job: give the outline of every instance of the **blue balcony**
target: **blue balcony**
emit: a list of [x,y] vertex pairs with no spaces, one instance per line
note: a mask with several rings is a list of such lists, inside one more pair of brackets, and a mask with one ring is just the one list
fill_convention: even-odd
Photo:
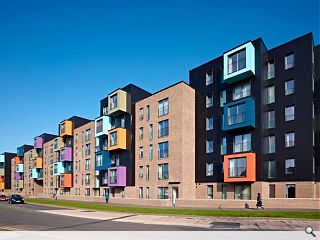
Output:
[[252,43],[248,41],[248,43],[242,45],[228,52],[224,53],[223,58],[223,65],[224,63],[223,72],[223,80],[230,84],[250,77],[255,76],[255,49]]
[[43,169],[33,168],[31,169],[30,170],[30,178],[35,179],[42,179],[43,177]]
[[61,175],[59,174],[71,173],[73,172],[72,163],[73,162],[56,162],[55,164],[54,162],[53,169],[53,175],[56,176]]
[[98,151],[100,152],[96,152],[95,157],[95,170],[99,171],[102,170],[106,170],[111,166],[111,162],[109,152],[107,151]]
[[247,97],[242,99],[241,99],[224,105],[224,113],[222,130],[226,131],[236,129],[250,127],[255,128],[255,100],[251,97]]
[[24,157],[24,147],[22,146],[20,147],[18,147],[17,150],[17,156],[20,157]]
[[108,134],[108,132],[111,128],[110,120],[108,116],[103,116],[96,118],[95,123],[95,136],[98,137],[103,136],[107,136]]

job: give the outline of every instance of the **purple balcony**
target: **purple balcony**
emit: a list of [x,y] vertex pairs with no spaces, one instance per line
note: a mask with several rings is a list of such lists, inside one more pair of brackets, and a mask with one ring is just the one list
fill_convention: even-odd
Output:
[[17,172],[15,176],[15,180],[23,180],[23,173]]
[[38,149],[42,149],[43,147],[43,138],[41,137],[35,137],[34,140],[34,148]]
[[72,161],[72,148],[70,147],[65,147],[61,149],[60,154],[60,161]]
[[108,168],[108,186],[126,186],[126,167],[120,166],[116,167],[112,167]]

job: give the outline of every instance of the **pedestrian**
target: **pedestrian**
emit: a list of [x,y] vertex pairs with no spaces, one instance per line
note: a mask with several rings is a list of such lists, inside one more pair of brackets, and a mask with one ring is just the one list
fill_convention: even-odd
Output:
[[256,203],[257,210],[260,206],[261,209],[264,209],[262,201],[262,198],[260,193],[258,193],[257,198],[257,205]]
[[109,194],[110,193],[106,192],[105,197],[106,205],[108,203],[109,199]]

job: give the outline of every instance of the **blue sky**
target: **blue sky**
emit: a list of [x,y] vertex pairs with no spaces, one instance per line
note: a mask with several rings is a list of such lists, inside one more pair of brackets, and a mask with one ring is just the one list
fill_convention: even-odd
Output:
[[1,0],[0,7],[0,153],[6,151],[16,151],[16,147],[23,144],[33,144],[33,137],[45,132],[57,134],[59,122],[73,115],[94,119],[99,113],[99,100],[116,88],[132,83],[153,92],[181,80],[188,81],[188,71],[195,67],[220,55],[225,51],[245,41],[262,37],[269,49],[308,32],[313,32],[316,44],[319,43],[319,0],[299,1],[281,1],[277,0],[259,1],[203,1],[171,1],[167,0],[155,1],[117,1],[45,0],[33,1]]

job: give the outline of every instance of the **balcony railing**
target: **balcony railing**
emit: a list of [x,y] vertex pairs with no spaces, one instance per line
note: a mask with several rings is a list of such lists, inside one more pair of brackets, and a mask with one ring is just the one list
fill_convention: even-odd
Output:
[[231,115],[228,116],[228,125],[233,125],[242,123],[246,121],[246,113],[244,112],[242,113]]
[[247,173],[246,172],[247,168],[245,167],[235,167],[231,168],[228,168],[228,175],[230,178],[245,177],[246,177]]

